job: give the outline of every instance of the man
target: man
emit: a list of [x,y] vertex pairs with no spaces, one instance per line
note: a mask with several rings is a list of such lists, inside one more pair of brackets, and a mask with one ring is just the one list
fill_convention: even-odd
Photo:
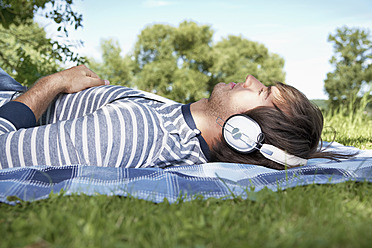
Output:
[[[221,142],[221,125],[215,120],[219,118],[225,120],[231,115],[244,113],[257,109],[278,109],[281,104],[285,112],[293,115],[286,103],[278,104],[283,97],[277,86],[266,87],[252,76],[248,76],[244,83],[217,84],[210,97],[188,105],[183,105],[152,94],[119,86],[108,86],[108,81],[103,80],[83,65],[42,78],[28,91],[0,108],[0,153],[3,154],[0,159],[1,168],[42,165],[82,164],[100,166],[144,167],[155,166],[161,167],[198,164],[207,162],[214,158],[218,157],[213,148]],[[320,136],[315,138],[316,147]],[[34,127],[38,120],[39,126]],[[313,146],[310,152],[314,153]],[[216,158],[220,161],[226,160]]]

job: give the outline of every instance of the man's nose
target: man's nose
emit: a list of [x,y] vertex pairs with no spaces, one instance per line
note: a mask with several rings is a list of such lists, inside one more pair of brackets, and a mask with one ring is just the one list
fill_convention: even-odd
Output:
[[253,76],[252,75],[248,75],[245,82],[244,81],[243,85],[245,88],[249,87],[253,90],[257,90],[258,91],[262,89],[263,87],[267,87],[265,86],[258,80]]

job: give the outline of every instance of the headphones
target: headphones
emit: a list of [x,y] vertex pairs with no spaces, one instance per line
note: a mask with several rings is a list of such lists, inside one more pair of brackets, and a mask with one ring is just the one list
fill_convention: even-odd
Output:
[[[282,150],[272,145],[262,143],[264,139],[264,135],[261,130],[261,128],[257,122],[247,115],[239,114],[231,116],[225,121],[219,117],[216,119],[216,123],[222,127],[222,137],[226,142],[229,147],[237,152],[244,154],[248,154],[258,149],[262,155],[266,158],[283,165],[290,167],[307,164],[307,159],[305,159],[289,154]],[[224,121],[223,126],[218,122]]]

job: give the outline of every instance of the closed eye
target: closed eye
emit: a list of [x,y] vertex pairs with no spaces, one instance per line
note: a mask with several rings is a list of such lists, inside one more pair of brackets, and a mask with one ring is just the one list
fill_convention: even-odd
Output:
[[266,93],[265,101],[270,95],[271,93],[272,86],[268,86]]

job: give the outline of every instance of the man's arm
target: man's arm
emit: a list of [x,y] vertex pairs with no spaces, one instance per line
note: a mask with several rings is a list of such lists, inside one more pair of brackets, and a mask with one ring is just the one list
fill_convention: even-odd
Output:
[[[56,96],[60,93],[74,93],[95,86],[109,84],[108,80],[102,80],[93,72],[83,65],[81,65],[39,79],[31,89],[16,99],[4,105],[0,108],[0,119],[8,123],[12,123],[15,129],[31,127],[35,125],[37,120],[38,120]],[[0,133],[4,133],[6,130],[11,131],[10,126],[2,131],[0,129]]]
[[31,109],[35,116],[35,119],[38,120],[52,101],[58,94],[63,93],[74,93],[95,86],[103,85],[108,84],[108,81],[100,79],[96,74],[83,65],[80,65],[42,78],[38,80],[34,86],[24,94],[13,101],[21,102],[26,105]]

